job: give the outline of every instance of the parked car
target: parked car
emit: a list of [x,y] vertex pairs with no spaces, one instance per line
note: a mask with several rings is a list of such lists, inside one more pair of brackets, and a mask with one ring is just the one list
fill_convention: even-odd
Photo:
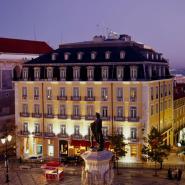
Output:
[[28,162],[38,162],[42,163],[44,161],[41,155],[37,155],[39,156],[30,156],[27,158],[25,158],[25,161]]

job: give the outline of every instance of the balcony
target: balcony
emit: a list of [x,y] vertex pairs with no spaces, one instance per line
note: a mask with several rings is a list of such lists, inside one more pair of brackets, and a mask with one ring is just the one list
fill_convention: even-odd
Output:
[[62,114],[58,114],[58,119],[67,119],[67,115]]
[[71,115],[71,119],[76,120],[80,120],[81,119],[81,115]]
[[32,132],[32,134],[36,137],[41,137],[42,136],[42,132]]
[[68,134],[64,133],[59,133],[57,136],[60,138],[68,138],[69,137]]
[[117,121],[125,121],[125,117],[121,116],[114,116],[114,120]]
[[42,116],[42,114],[40,113],[32,113],[32,117],[37,118],[41,118]]
[[25,113],[21,112],[20,115],[22,117],[29,117],[30,115],[30,113]]
[[54,118],[54,114],[44,114],[44,117],[47,118],[52,118],[50,119]]
[[52,132],[45,132],[44,135],[44,137],[55,137],[55,134]]
[[117,101],[123,101],[123,97],[117,97]]
[[139,121],[139,117],[128,117],[128,121],[137,122]]
[[134,97],[130,97],[130,102],[136,102],[136,98]]
[[34,96],[34,100],[39,100],[39,96]]
[[105,121],[110,120],[110,116],[102,116],[101,119]]
[[57,96],[57,100],[67,100],[67,96]]
[[85,120],[94,120],[95,118],[95,116],[93,115],[85,115]]
[[22,130],[18,132],[18,134],[23,136],[27,136],[31,133],[28,131],[27,131]]
[[71,96],[71,100],[74,101],[80,101],[81,100],[81,96]]
[[106,95],[105,97],[101,97],[102,102],[103,101],[107,101],[108,99],[108,97]]
[[92,97],[86,96],[85,97],[85,101],[95,101],[95,96],[90,96]]
[[25,99],[23,100],[27,99],[27,95],[22,95],[22,99]]
[[74,134],[70,136],[72,137],[70,138],[75,139],[82,139],[83,138],[81,134]]

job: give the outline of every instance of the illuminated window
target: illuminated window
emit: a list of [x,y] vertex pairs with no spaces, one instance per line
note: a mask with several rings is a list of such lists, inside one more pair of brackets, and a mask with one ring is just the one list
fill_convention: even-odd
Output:
[[82,59],[84,53],[83,52],[79,52],[77,55],[77,59],[79,60],[83,60]]
[[132,102],[136,102],[137,96],[137,88],[133,87],[132,87],[130,89],[130,101]]
[[69,52],[65,52],[67,53],[64,53],[64,60],[69,60],[70,53]]
[[54,155],[54,146],[52,145],[48,145],[48,156],[49,156],[53,157]]
[[106,101],[108,98],[108,88],[101,88],[101,97],[103,101]]
[[46,93],[47,99],[51,99],[52,97],[52,91],[51,87],[47,87],[47,89]]

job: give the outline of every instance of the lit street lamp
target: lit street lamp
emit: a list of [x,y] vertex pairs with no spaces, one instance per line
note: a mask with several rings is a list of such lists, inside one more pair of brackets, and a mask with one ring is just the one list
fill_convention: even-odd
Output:
[[11,141],[12,137],[13,136],[9,135],[6,137],[1,139],[2,144],[5,144],[6,148],[5,160],[6,174],[6,183],[10,182],[9,181],[8,167],[8,160],[7,147],[7,143]]

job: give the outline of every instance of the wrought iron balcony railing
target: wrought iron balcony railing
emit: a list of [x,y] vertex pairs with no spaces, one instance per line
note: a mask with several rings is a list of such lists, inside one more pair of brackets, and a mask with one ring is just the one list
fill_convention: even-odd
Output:
[[42,114],[40,113],[32,113],[32,117],[37,118],[41,118],[42,116]]
[[128,121],[137,122],[139,121],[139,117],[128,117]]
[[126,118],[122,116],[114,116],[114,120],[117,121],[125,121]]
[[71,115],[71,119],[78,120],[82,119],[81,118],[81,115]]
[[29,117],[30,115],[30,113],[22,112],[20,114],[21,117]]
[[81,100],[81,96],[71,96],[71,100],[76,101],[80,101]]
[[38,131],[39,132],[32,132],[32,134],[36,137],[41,137],[42,136],[42,132]]
[[54,114],[44,114],[44,117],[47,118],[54,118]]
[[67,100],[67,96],[57,96],[57,99],[60,100]]
[[85,101],[95,101],[95,96],[90,96],[92,97],[86,96],[85,97]]
[[85,120],[94,120],[95,118],[95,116],[93,115],[85,115]]
[[52,132],[45,132],[44,135],[46,137],[55,137],[55,134]]
[[62,114],[58,114],[58,119],[67,119],[67,115],[65,114],[66,115]]

